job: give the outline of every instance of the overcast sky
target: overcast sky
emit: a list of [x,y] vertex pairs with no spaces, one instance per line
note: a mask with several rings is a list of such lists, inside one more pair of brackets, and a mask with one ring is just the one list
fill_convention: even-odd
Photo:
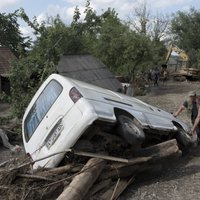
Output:
[[[47,16],[54,16],[59,14],[63,20],[67,23],[71,22],[75,6],[77,5],[82,12],[85,8],[86,0],[0,0],[0,13],[7,13],[12,12],[21,7],[23,8],[31,20],[35,15],[40,22]],[[152,13],[166,13],[170,14],[175,12],[179,10],[181,11],[185,10],[189,10],[189,8],[193,7],[200,10],[200,0],[146,0],[147,4],[150,9]],[[133,12],[135,6],[140,2],[144,0],[91,0],[91,5],[99,14],[103,10],[107,10],[108,7],[114,8],[119,15],[120,18],[125,19]],[[21,25],[21,30],[24,35],[29,34],[30,30],[25,26]]]

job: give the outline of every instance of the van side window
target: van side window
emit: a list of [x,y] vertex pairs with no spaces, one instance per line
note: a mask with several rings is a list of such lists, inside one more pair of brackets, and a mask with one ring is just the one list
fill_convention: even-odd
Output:
[[25,120],[24,127],[24,128],[26,140],[27,142],[33,134],[40,123],[47,113],[48,111],[54,103],[61,93],[63,88],[62,87],[57,81],[53,80],[52,79],[42,92],[38,98],[35,102],[27,116]]

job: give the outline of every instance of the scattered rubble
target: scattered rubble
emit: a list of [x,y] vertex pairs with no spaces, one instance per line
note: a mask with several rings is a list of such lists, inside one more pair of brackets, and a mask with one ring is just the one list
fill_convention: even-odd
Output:
[[[61,166],[51,169],[42,169],[35,171],[31,171],[31,161],[27,161],[23,151],[20,152],[16,155],[24,155],[21,157],[12,157],[7,156],[7,160],[1,160],[0,165],[0,195],[2,200],[29,199],[37,199],[54,200],[58,198],[72,182],[76,176],[84,173],[83,168],[95,155],[98,159],[103,159],[106,164],[97,179],[83,199],[117,199],[127,186],[132,184],[132,186],[120,199],[157,199],[161,200],[168,199],[198,199],[199,175],[199,148],[195,148],[189,155],[185,156],[178,160],[177,158],[181,153],[175,141],[169,141],[166,143],[162,143],[160,148],[155,146],[149,147],[144,150],[131,155],[131,157],[127,157],[131,150],[124,144],[117,144],[118,152],[109,144],[108,150],[112,156],[103,151],[99,154],[89,152],[90,147],[85,151],[81,149],[73,149],[66,155],[68,162],[62,163]],[[168,110],[172,110],[179,105],[184,97],[184,91],[178,91],[181,93],[169,93],[167,96],[162,94],[158,99],[158,95],[143,97],[147,99],[152,103],[158,104],[164,107]],[[148,174],[157,171],[162,171],[157,178],[146,183],[137,184],[137,180],[141,179],[141,175]],[[166,163],[174,164],[169,170],[162,170]],[[162,92],[166,92],[166,89],[171,88],[175,91],[178,88],[169,86],[162,89]],[[185,94],[188,90],[185,86],[185,82],[180,89],[185,89]],[[160,158],[158,155],[159,149],[163,150]],[[180,162],[170,162],[174,158]],[[126,173],[132,170],[128,176]],[[149,148],[155,149],[150,152]],[[112,160],[116,158],[119,159],[118,161]],[[163,155],[168,152],[168,156]],[[14,144],[12,139],[10,143]],[[190,83],[190,87],[194,86]],[[132,160],[132,163],[127,163]],[[136,162],[133,163],[133,158]]]
[[99,199],[104,200],[117,199],[129,184],[133,182],[135,177],[146,171],[150,171],[160,164],[169,159],[179,157],[181,153],[175,139],[167,141],[142,149],[130,157],[118,157],[110,155],[106,152],[101,154],[81,151],[74,149],[66,150],[68,158],[70,157],[70,162],[64,162],[62,166],[50,169],[45,169],[31,170],[32,161],[21,160],[17,165],[10,165],[11,160],[9,160],[3,165],[8,167],[0,168],[0,195],[4,194],[5,198],[11,200],[24,199],[47,199],[51,200],[55,199],[59,200],[68,199],[72,200],[79,199],[84,200],[88,199],[95,200]]
[[19,145],[15,145],[15,146],[10,143],[7,135],[3,129],[0,129],[0,137],[2,141],[3,146],[9,149],[13,152],[16,152],[21,151],[21,147]]

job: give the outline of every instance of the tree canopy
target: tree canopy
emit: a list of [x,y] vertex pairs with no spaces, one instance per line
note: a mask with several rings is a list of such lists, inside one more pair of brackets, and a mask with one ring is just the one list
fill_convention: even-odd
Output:
[[171,31],[173,35],[173,42],[188,53],[190,60],[190,66],[199,67],[200,67],[200,17],[200,11],[193,8],[191,8],[188,12],[186,11],[180,11],[175,14],[171,22]]
[[19,29],[19,24],[17,20],[18,18],[18,11],[15,11],[17,12],[7,14],[3,13],[0,13],[0,45],[3,46],[9,47],[12,52],[18,57],[26,52],[26,47],[27,49],[30,45],[30,38],[24,37],[22,35]]
[[[13,64],[11,80],[12,90],[12,102],[15,114],[21,117],[28,103],[39,86],[51,73],[56,72],[56,66],[62,54],[91,54],[98,58],[105,63],[114,74],[119,75],[124,75],[129,77],[129,79],[134,80],[136,74],[141,71],[144,71],[163,64],[166,48],[165,43],[162,39],[166,37],[166,31],[169,26],[169,19],[164,16],[157,15],[153,18],[146,6],[137,9],[136,15],[139,17],[141,26],[134,28],[133,23],[123,21],[119,18],[118,13],[111,7],[99,14],[90,6],[90,0],[87,0],[83,18],[78,7],[75,8],[72,23],[67,25],[60,19],[59,14],[55,17],[50,17],[41,24],[38,24],[36,19],[30,21],[24,10],[21,9],[12,14],[6,15],[1,13],[0,19],[6,28],[3,34],[7,43],[3,44],[10,47],[18,55],[20,55],[20,59]],[[198,11],[192,9],[190,13],[184,12],[178,12],[173,18],[171,25],[171,33],[175,36],[170,39],[188,52],[193,52],[194,60],[200,61],[199,46],[198,24],[200,15]],[[17,22],[17,17],[23,19],[34,31],[36,39],[30,46],[26,39],[20,35],[19,26]],[[19,50],[19,45],[25,53],[21,54]],[[4,30],[2,27],[0,31]]]

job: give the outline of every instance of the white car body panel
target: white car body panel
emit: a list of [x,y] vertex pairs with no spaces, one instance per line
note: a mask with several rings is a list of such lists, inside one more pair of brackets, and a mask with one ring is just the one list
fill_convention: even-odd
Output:
[[[142,126],[160,130],[172,131],[176,131],[177,129],[171,121],[174,121],[181,125],[184,130],[188,131],[188,127],[172,115],[171,114],[147,104],[135,98],[131,97],[105,89],[79,81],[67,78],[53,73],[40,87],[31,101],[25,112],[23,119],[22,132],[25,151],[31,156],[34,161],[58,152],[64,151],[72,147],[85,131],[94,121],[99,120],[116,123],[116,117],[114,112],[114,108],[122,109],[128,112],[139,121]],[[28,140],[26,137],[26,133],[25,129],[26,119],[34,104],[45,88],[51,80],[56,80],[63,88],[62,92],[36,128],[32,136]],[[35,163],[33,168],[44,167],[56,167],[62,159],[65,153],[62,153],[45,159]],[[62,129],[58,136],[54,134],[56,138],[50,148],[46,148],[49,141],[48,137],[50,137],[58,122],[62,125]],[[74,87],[84,96],[74,103],[69,96],[69,90]]]

